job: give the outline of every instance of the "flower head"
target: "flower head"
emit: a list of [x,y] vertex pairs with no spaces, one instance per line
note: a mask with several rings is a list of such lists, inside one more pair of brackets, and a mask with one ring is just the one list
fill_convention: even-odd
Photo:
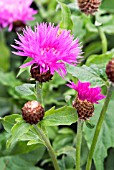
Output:
[[33,101],[29,101],[26,103],[24,105],[21,110],[22,110],[22,116],[24,120],[28,123],[32,124],[36,124],[43,119],[44,113],[45,113],[44,109],[40,103],[34,100]]
[[33,20],[32,14],[33,15],[37,13],[37,12],[31,8],[30,7],[31,4],[33,0],[1,0],[0,3],[0,26],[3,28],[8,26],[9,27],[9,31],[11,31],[13,27],[13,23],[18,22],[16,21],[21,22],[24,24],[26,24],[27,21],[32,20]]
[[71,88],[72,88],[78,92],[78,95],[73,102],[73,106],[77,111],[79,119],[86,120],[87,120],[91,117],[93,116],[94,108],[94,103],[98,104],[98,100],[100,100],[106,97],[99,92],[101,92],[101,88],[99,87],[92,88],[90,87],[90,83],[88,82],[83,83],[79,81],[78,82],[77,84],[76,84],[72,82],[69,82],[71,83],[66,85],[70,87]]
[[78,98],[83,101],[86,100],[92,103],[94,103],[98,104],[98,101],[103,99],[104,98],[106,97],[102,94],[101,93],[101,88],[99,87],[91,88],[90,86],[90,82],[83,82],[85,83],[78,81],[78,83],[76,84],[72,82],[69,82],[71,83],[66,85],[69,86],[71,88],[72,88],[78,92]]
[[34,27],[34,31],[29,27],[25,27],[27,28],[23,30],[23,35],[18,35],[20,41],[15,40],[15,41],[18,46],[12,46],[18,50],[18,52],[13,53],[22,56],[27,56],[29,57],[33,60],[23,65],[22,64],[21,68],[29,66],[34,64],[40,66],[40,73],[43,73],[48,71],[49,70],[52,75],[53,75],[55,71],[59,73],[61,76],[66,74],[65,62],[66,63],[76,65],[77,61],[77,60],[80,56],[81,52],[81,50],[79,46],[78,40],[73,40],[74,37],[70,34],[70,31],[64,30],[62,30],[60,34],[58,34],[59,30],[59,26],[54,27],[54,25],[52,24],[42,23]]

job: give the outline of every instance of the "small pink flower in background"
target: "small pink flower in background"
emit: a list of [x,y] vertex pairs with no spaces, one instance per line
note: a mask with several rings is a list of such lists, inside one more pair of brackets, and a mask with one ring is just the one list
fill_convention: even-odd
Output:
[[94,103],[98,104],[98,101],[103,99],[104,98],[106,97],[102,94],[101,93],[101,88],[99,87],[91,88],[90,86],[90,82],[81,82],[79,80],[77,84],[73,83],[75,82],[69,82],[71,83],[66,85],[69,86],[71,88],[72,88],[78,92],[78,98],[83,101],[86,100],[92,103]]
[[37,13],[38,12],[29,7],[33,1],[34,0],[0,0],[0,27],[2,27],[3,28],[8,26],[9,27],[9,31],[11,31],[13,27],[13,23],[17,21],[22,22],[24,24],[26,24],[27,21],[32,20],[33,20],[33,15]]
[[70,33],[70,31],[64,30],[62,30],[60,34],[59,31],[59,26],[54,27],[54,25],[52,24],[42,23],[34,27],[34,31],[29,27],[25,27],[27,28],[23,30],[23,35],[18,34],[19,40],[15,40],[17,46],[12,45],[14,46],[13,47],[19,51],[17,52],[13,52],[14,54],[22,56],[27,56],[29,57],[33,60],[23,65],[22,64],[21,68],[29,66],[35,64],[39,66],[40,66],[40,73],[44,73],[48,71],[49,70],[52,75],[53,75],[55,71],[59,73],[61,76],[66,75],[67,71],[65,65],[65,63],[76,65],[77,63],[78,58],[80,58],[81,50],[80,45],[79,47],[78,39],[74,40],[72,39],[74,38]]

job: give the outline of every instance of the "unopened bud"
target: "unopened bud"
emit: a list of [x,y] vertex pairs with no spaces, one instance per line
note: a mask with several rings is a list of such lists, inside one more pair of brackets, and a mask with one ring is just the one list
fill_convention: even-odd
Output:
[[78,0],[78,4],[81,11],[88,15],[90,14],[94,14],[98,9],[100,5],[101,1],[102,0]]
[[22,115],[24,120],[28,123],[32,124],[36,124],[43,119],[44,113],[44,109],[40,103],[34,100],[33,101],[29,101],[26,103],[25,104],[22,109]]
[[109,80],[114,83],[114,58],[110,61],[109,61],[106,67],[106,73]]

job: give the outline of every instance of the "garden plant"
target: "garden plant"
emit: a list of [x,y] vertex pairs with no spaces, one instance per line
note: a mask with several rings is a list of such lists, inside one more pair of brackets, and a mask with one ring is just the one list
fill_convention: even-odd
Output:
[[114,170],[114,79],[114,0],[35,0],[0,0],[0,170]]

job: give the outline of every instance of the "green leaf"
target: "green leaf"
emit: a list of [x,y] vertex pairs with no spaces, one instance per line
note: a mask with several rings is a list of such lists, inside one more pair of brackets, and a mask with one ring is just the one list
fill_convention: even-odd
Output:
[[4,170],[4,167],[7,170],[43,170],[40,168],[35,166],[36,163],[40,161],[44,153],[45,149],[43,146],[40,146],[39,148],[34,151],[31,152],[27,154],[16,155],[12,156],[5,156],[0,158],[0,169],[3,170]]
[[1,68],[5,71],[7,71],[9,69],[10,65],[10,51],[8,47],[2,42],[0,42],[0,68]]
[[56,136],[58,131],[58,127],[56,126],[52,128],[53,127],[47,126],[45,128],[47,132],[49,139],[54,140]]
[[24,96],[27,96],[35,94],[34,93],[35,84],[32,84],[26,83],[19,86],[15,86],[17,87],[15,88],[18,93]]
[[59,105],[61,106],[65,105],[64,98],[63,94],[61,94],[61,89],[64,93],[65,89],[65,86],[64,85],[66,82],[66,80],[64,80],[56,73],[55,73],[51,81],[48,82],[43,84],[43,94],[44,104],[47,105],[51,105],[49,104],[53,105],[51,104],[55,105],[55,104],[59,106]]
[[12,87],[14,88],[16,85],[20,85],[21,82],[15,78],[14,73],[13,72],[5,73],[0,71],[0,83],[5,86]]
[[[10,112],[11,108],[11,101],[6,97],[0,97],[0,116],[2,116]],[[1,90],[3,90],[2,88]],[[2,95],[1,94],[1,96],[2,96]]]
[[[18,71],[17,77],[19,77],[24,71],[28,70],[30,73],[30,68],[28,67],[24,67],[26,68],[20,68],[19,73]],[[32,59],[28,57],[23,63],[24,64],[31,61]]]
[[[84,54],[85,58],[89,56],[89,58],[87,59],[91,59],[90,58],[89,54],[90,56],[91,54],[99,52],[101,49],[101,42],[99,41],[94,41],[96,42],[91,42],[86,48]],[[87,60],[87,61],[88,61],[88,60]]]
[[81,67],[77,67],[70,65],[67,64],[67,72],[71,74],[73,76],[77,78],[81,81],[83,82],[87,82],[89,81],[93,87],[96,86],[101,86],[106,85],[106,83],[102,77],[100,77],[101,71],[102,71],[104,76],[105,72],[102,70],[99,71],[99,67],[97,65],[93,65],[90,67],[86,67],[88,66],[84,65]]
[[101,10],[100,9],[98,13],[96,13],[96,21],[101,24],[100,29],[101,27],[102,31],[108,34],[114,34],[114,15],[110,14],[111,15],[107,15],[107,11]]
[[81,16],[72,15],[73,27],[73,34],[76,39],[78,36],[79,39],[83,39],[84,35],[85,37],[86,31],[84,28],[84,24],[83,20]]
[[[106,113],[105,119],[103,123],[102,128],[100,132],[95,150],[94,155],[93,157],[96,168],[96,170],[104,170],[104,164],[103,166],[104,159],[107,155],[107,152],[108,148],[113,147],[114,147],[114,137],[113,133],[114,127],[114,117],[113,110],[114,102],[112,99],[109,104],[108,109]],[[95,129],[95,127],[93,130],[88,128],[88,127],[84,125],[84,129],[83,127],[84,132],[84,136],[87,142],[88,147],[90,148],[90,147],[93,137]],[[98,120],[101,109],[102,109],[103,101],[99,103],[101,104],[96,105],[95,108],[95,114],[91,119],[91,123],[92,123],[96,125]]]
[[60,28],[70,30],[72,31],[73,25],[72,19],[71,18],[71,14],[70,10],[66,4],[62,3],[61,2],[57,0],[58,4],[59,3],[61,7],[61,13],[62,19],[60,23]]
[[111,60],[114,56],[114,49],[112,49],[112,50],[104,54],[98,55],[93,55],[89,56],[89,57],[86,62],[86,66],[87,64],[88,66],[92,64],[104,64],[105,67],[109,60]]
[[11,132],[11,128],[13,127],[16,122],[17,117],[18,118],[21,118],[21,115],[15,114],[13,114],[9,116],[4,116],[6,117],[2,118],[2,123],[4,127],[4,128],[7,132]]
[[105,10],[110,12],[114,12],[114,1],[112,0],[110,0],[110,2],[109,4],[109,0],[103,0],[100,7]]
[[53,108],[47,111],[46,111],[43,121],[42,119],[42,123],[46,124],[44,125],[46,126],[50,126],[65,125],[70,125],[75,122],[77,121],[78,117],[75,109],[71,107],[65,106],[61,108],[56,110]]
[[11,147],[9,146],[12,145],[16,142],[17,142],[20,137],[24,134],[26,134],[29,130],[31,125],[22,121],[23,122],[19,122],[14,125],[11,130],[12,134],[11,138],[9,139],[7,143],[7,147]]
[[112,149],[109,149],[108,154],[108,156],[106,160],[105,161],[105,170],[113,170],[114,164],[113,157],[114,159],[114,148],[110,148]]
[[63,149],[63,148],[68,146],[72,146],[73,141],[75,137],[75,134],[72,129],[68,128],[63,128],[59,130],[58,133],[55,138],[53,142],[53,146],[54,150],[57,150],[57,153],[58,155],[61,154],[61,149]]

